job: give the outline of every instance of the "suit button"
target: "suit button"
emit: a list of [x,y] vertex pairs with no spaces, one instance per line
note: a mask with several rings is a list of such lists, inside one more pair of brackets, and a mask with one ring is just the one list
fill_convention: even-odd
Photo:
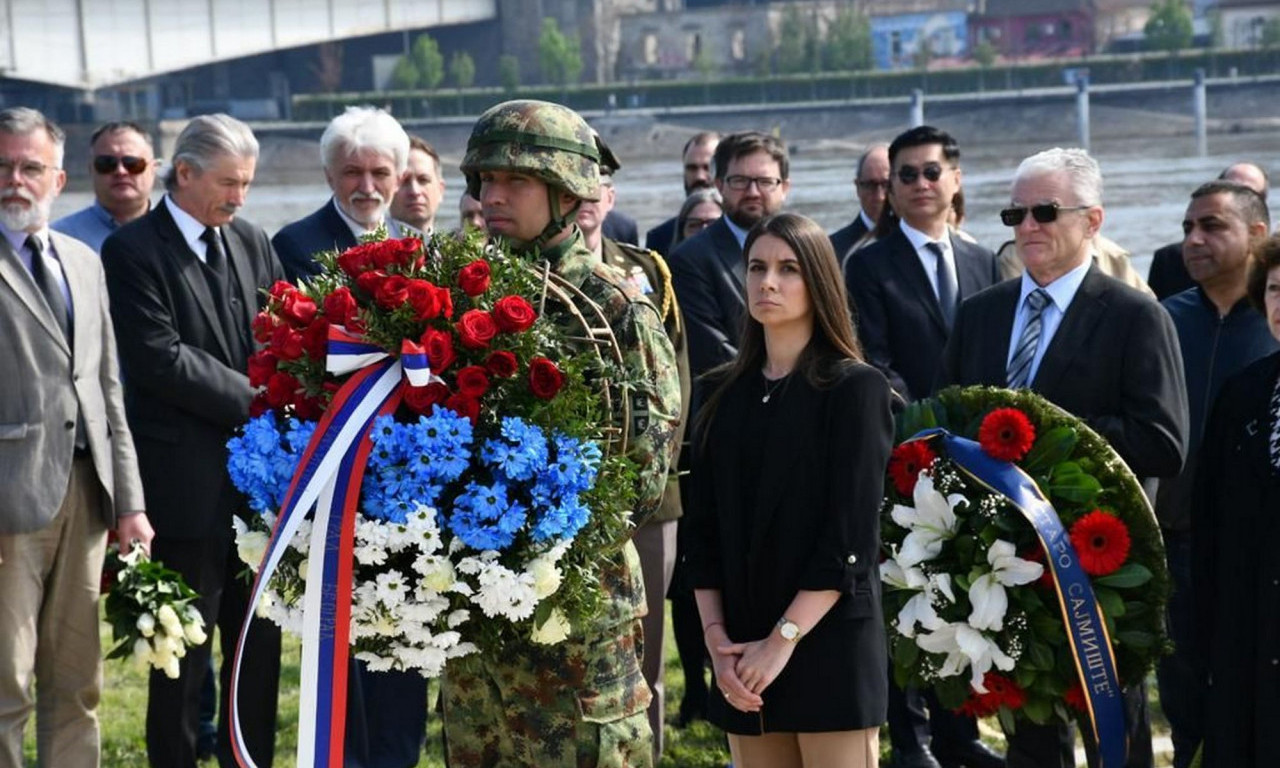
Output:
[[70,430],[74,430],[75,426],[75,422],[73,421],[69,420],[64,423],[64,428]]
[[847,558],[847,563],[851,565],[856,564],[857,560],[856,554],[850,554]]

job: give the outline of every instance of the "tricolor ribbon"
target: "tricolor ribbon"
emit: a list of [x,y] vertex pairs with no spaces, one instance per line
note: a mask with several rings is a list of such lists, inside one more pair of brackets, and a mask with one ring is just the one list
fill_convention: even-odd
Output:
[[339,326],[330,326],[326,370],[337,376],[354,373],[335,394],[302,455],[281,508],[253,583],[248,610],[239,636],[232,669],[230,700],[232,718],[231,743],[237,763],[243,768],[257,768],[242,739],[239,709],[240,668],[251,620],[284,553],[310,509],[315,506],[304,597],[297,767],[339,768],[343,767],[349,648],[354,532],[364,471],[373,444],[369,436],[373,421],[380,415],[393,413],[402,399],[403,385],[422,386],[441,379],[431,373],[424,349],[414,342],[403,341],[399,359]]
[[1053,507],[1030,476],[1014,463],[994,459],[983,451],[978,442],[955,436],[940,427],[921,431],[908,440],[941,440],[948,456],[964,473],[981,485],[1004,496],[1030,523],[1039,539],[1054,578],[1055,591],[1071,646],[1102,768],[1121,768],[1127,751],[1124,706],[1112,645],[1102,611],[1068,534]]

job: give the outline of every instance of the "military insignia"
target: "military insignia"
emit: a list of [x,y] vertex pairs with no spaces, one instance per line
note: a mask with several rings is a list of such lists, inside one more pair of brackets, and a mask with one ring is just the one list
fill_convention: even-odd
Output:
[[644,270],[639,266],[632,266],[625,279],[630,286],[639,292],[646,295],[654,293],[654,290]]

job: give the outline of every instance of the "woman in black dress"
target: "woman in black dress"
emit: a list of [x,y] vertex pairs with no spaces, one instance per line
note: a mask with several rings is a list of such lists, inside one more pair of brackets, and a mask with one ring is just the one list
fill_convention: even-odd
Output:
[[[1280,765],[1280,582],[1280,558],[1275,550],[1280,539],[1280,352],[1257,361],[1224,383],[1207,427],[1197,473],[1192,525],[1193,578],[1200,646],[1193,655],[1204,661],[1208,695],[1205,708],[1203,768],[1269,768]],[[1255,305],[1265,313],[1271,333],[1280,341],[1280,236],[1272,236],[1260,248],[1250,276],[1249,293]]]
[[785,212],[759,222],[744,243],[748,316],[736,360],[709,375],[694,448],[692,483],[697,500],[689,517],[688,558],[707,647],[712,657],[716,682],[709,707],[710,720],[728,732],[735,768],[807,766],[871,767],[878,763],[878,729],[886,708],[886,652],[877,569],[882,481],[893,438],[889,385],[879,371],[864,363],[848,312],[844,284],[828,239],[816,222]]

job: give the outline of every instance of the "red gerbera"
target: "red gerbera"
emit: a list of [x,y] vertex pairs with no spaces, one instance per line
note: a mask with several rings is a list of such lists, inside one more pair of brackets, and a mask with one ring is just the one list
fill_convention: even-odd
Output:
[[1070,707],[1080,712],[1087,712],[1084,692],[1081,685],[1077,680],[1071,687],[1067,689],[1063,696],[1065,703]]
[[1127,525],[1115,516],[1101,510],[1096,509],[1075,522],[1070,529],[1070,538],[1078,554],[1082,568],[1091,576],[1103,576],[1114,572],[1124,564],[1129,553],[1131,541]]
[[1026,702],[1026,693],[1010,678],[994,672],[988,672],[984,675],[983,684],[988,692],[984,694],[971,690],[968,698],[957,711],[975,717],[985,717],[995,714],[1002,705],[1012,710],[1020,709]]
[[926,442],[919,440],[902,443],[892,451],[888,466],[888,472],[893,483],[899,494],[906,497],[911,497],[920,472],[929,468],[937,457],[935,453]]
[[1002,408],[991,411],[983,420],[979,430],[979,443],[984,452],[998,460],[1015,462],[1021,460],[1031,448],[1035,440],[1035,429],[1025,413],[1015,408]]

